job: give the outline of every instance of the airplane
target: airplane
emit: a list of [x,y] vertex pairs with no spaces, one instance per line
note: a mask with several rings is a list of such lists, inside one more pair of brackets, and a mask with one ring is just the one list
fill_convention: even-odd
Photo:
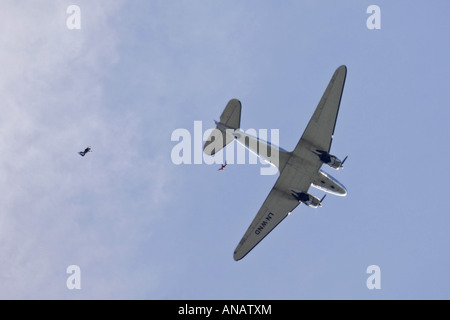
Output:
[[92,152],[91,147],[88,147],[83,151],[78,152],[80,155],[84,157],[88,152]]
[[[211,157],[231,142],[235,140],[262,158],[267,162],[277,167],[279,171],[279,177],[261,207],[234,251],[234,260],[238,261],[244,257],[301,203],[313,208],[321,207],[324,197],[320,199],[309,193],[309,188],[312,186],[328,193],[340,196],[347,196],[347,190],[342,184],[330,175],[321,170],[323,163],[337,170],[342,169],[346,158],[342,161],[335,156],[330,154],[330,150],[346,77],[347,71],[346,65],[342,65],[336,69],[302,136],[293,151],[289,152],[279,147],[251,136],[240,129],[241,111],[241,102],[235,98],[229,101],[220,118],[220,122],[215,121],[216,127],[205,142],[203,151]],[[275,154],[279,157],[267,157],[268,153],[259,152],[265,148],[270,149],[271,156]]]
[[226,163],[222,165],[221,168],[218,169],[218,171],[223,171],[227,165],[227,162],[224,162]]

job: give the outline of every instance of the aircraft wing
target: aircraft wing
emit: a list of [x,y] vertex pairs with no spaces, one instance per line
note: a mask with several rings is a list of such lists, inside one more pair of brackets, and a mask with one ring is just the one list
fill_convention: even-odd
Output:
[[298,152],[305,146],[312,150],[313,149],[329,152],[331,145],[337,117],[346,77],[347,69],[345,65],[343,65],[336,70],[325,91],[320,101],[301,138],[294,151],[299,156]]
[[263,204],[259,211],[236,248],[234,254],[234,258],[236,261],[241,259],[249,252],[286,217],[297,207],[299,203],[292,195],[292,190],[303,191],[307,191],[311,185],[310,176],[304,169],[308,170],[308,168],[298,168],[293,161],[291,157]]

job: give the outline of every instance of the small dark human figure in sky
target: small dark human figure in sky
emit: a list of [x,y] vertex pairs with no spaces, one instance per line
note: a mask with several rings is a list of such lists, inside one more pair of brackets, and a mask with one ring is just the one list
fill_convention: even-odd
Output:
[[87,147],[84,151],[80,151],[79,154],[84,157],[88,152],[92,152],[91,147]]
[[222,165],[221,168],[218,169],[218,171],[223,171],[227,165],[226,161],[225,164]]

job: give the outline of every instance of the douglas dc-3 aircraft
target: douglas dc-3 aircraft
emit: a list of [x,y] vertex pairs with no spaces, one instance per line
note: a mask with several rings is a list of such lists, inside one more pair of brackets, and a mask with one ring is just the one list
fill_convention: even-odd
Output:
[[[209,155],[213,155],[235,139],[279,169],[280,175],[256,216],[236,248],[234,252],[234,259],[238,261],[248,254],[253,248],[301,203],[316,208],[321,205],[323,198],[320,200],[307,192],[311,186],[338,196],[345,196],[347,192],[344,186],[328,174],[320,170],[324,163],[337,170],[342,168],[347,157],[342,161],[329,153],[331,145],[347,71],[346,66],[340,66],[335,72],[301,138],[294,150],[290,152],[251,136],[240,130],[241,102],[233,98],[227,105],[220,118],[220,122],[216,122],[217,127],[213,131],[204,146],[204,152]],[[271,157],[259,152],[265,148],[269,148]],[[278,159],[274,159],[273,154],[279,154]]]

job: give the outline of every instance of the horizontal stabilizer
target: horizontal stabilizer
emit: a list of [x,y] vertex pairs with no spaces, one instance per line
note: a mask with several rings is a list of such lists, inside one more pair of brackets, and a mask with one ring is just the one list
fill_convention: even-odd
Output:
[[230,130],[233,131],[240,128],[241,108],[241,102],[236,99],[231,99],[228,103],[223,112],[220,118],[220,121],[217,126],[210,135],[205,143],[203,150],[207,154],[212,156],[222,149],[234,139],[232,135],[226,134],[226,130]]
[[228,135],[223,131],[219,130],[221,129],[215,128],[212,132],[205,143],[203,150],[206,154],[212,156],[222,149],[228,144],[233,141],[233,136]]
[[233,129],[239,129],[240,127],[241,113],[241,103],[238,99],[233,99],[228,102],[228,103],[223,112],[220,118],[220,123],[221,123],[227,127]]

